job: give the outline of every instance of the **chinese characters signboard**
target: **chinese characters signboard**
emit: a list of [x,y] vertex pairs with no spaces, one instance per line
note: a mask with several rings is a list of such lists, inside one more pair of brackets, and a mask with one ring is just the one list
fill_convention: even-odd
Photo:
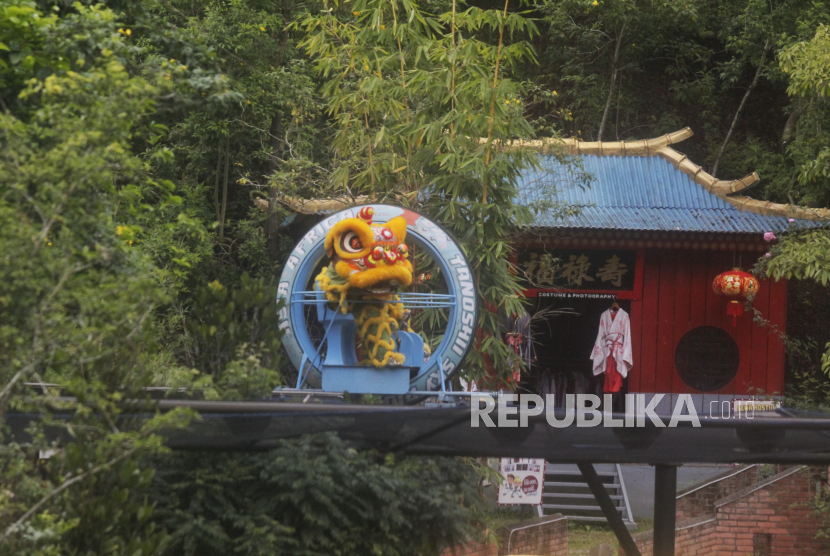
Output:
[[542,503],[542,494],[544,482],[545,463],[544,459],[514,458],[501,458],[500,472],[504,479],[499,491],[498,503],[506,505],[523,504],[538,505]]
[[636,260],[636,251],[614,250],[564,250],[524,249],[519,251],[518,262],[520,277],[524,279],[526,287],[534,289],[544,289],[561,288],[568,289],[633,291]]

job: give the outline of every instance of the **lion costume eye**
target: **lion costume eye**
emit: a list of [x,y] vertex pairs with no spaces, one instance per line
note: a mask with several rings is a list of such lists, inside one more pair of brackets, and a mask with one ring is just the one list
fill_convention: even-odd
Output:
[[364,249],[361,239],[355,231],[349,231],[342,236],[340,246],[342,251],[349,253],[358,253]]

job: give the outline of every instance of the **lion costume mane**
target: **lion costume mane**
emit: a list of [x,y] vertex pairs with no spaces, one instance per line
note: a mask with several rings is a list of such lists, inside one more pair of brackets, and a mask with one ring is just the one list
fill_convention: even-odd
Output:
[[396,344],[393,336],[404,319],[404,308],[397,293],[399,289],[411,285],[413,269],[405,241],[408,224],[403,217],[396,217],[383,224],[372,224],[374,209],[365,206],[355,218],[344,219],[333,226],[326,235],[324,246],[331,260],[329,265],[315,278],[315,289],[324,292],[327,300],[338,305],[341,312],[354,314],[358,346],[362,355],[361,364],[370,364],[378,367],[403,364],[404,354],[395,352]]

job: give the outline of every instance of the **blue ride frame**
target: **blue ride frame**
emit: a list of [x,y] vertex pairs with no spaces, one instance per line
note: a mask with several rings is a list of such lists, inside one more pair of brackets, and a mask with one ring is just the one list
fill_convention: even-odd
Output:
[[[318,243],[305,259],[298,270],[294,289],[290,294],[289,300],[292,322],[305,323],[304,306],[311,304],[317,305],[318,319],[327,329],[320,347],[315,347],[306,329],[295,335],[304,353],[298,374],[297,389],[302,388],[315,368],[321,370],[323,391],[348,391],[354,393],[404,394],[410,390],[410,382],[430,372],[436,365],[440,379],[440,391],[446,391],[446,382],[442,362],[437,359],[449,340],[446,334],[433,354],[424,363],[423,358],[423,340],[418,334],[401,331],[396,332],[400,345],[399,352],[405,354],[406,360],[403,366],[379,368],[357,364],[355,352],[355,331],[353,315],[331,310],[321,292],[305,289],[312,279],[311,274],[325,254],[323,243]],[[427,308],[448,307],[450,312],[448,322],[454,322],[458,304],[458,293],[452,280],[445,280],[450,294],[427,294],[403,292],[400,296],[406,308]],[[407,232],[407,241],[412,241],[435,261],[444,276],[449,276],[450,269],[437,249],[412,229]],[[321,361],[320,352],[325,343],[328,347],[325,361]]]

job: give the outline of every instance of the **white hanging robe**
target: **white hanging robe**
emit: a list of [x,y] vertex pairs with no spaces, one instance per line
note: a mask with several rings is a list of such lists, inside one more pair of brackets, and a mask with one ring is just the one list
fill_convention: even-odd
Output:
[[610,308],[601,315],[598,335],[592,352],[593,372],[595,376],[605,372],[607,358],[613,355],[617,364],[617,371],[625,378],[633,365],[632,347],[629,315],[622,309],[618,310],[616,315],[612,320]]

